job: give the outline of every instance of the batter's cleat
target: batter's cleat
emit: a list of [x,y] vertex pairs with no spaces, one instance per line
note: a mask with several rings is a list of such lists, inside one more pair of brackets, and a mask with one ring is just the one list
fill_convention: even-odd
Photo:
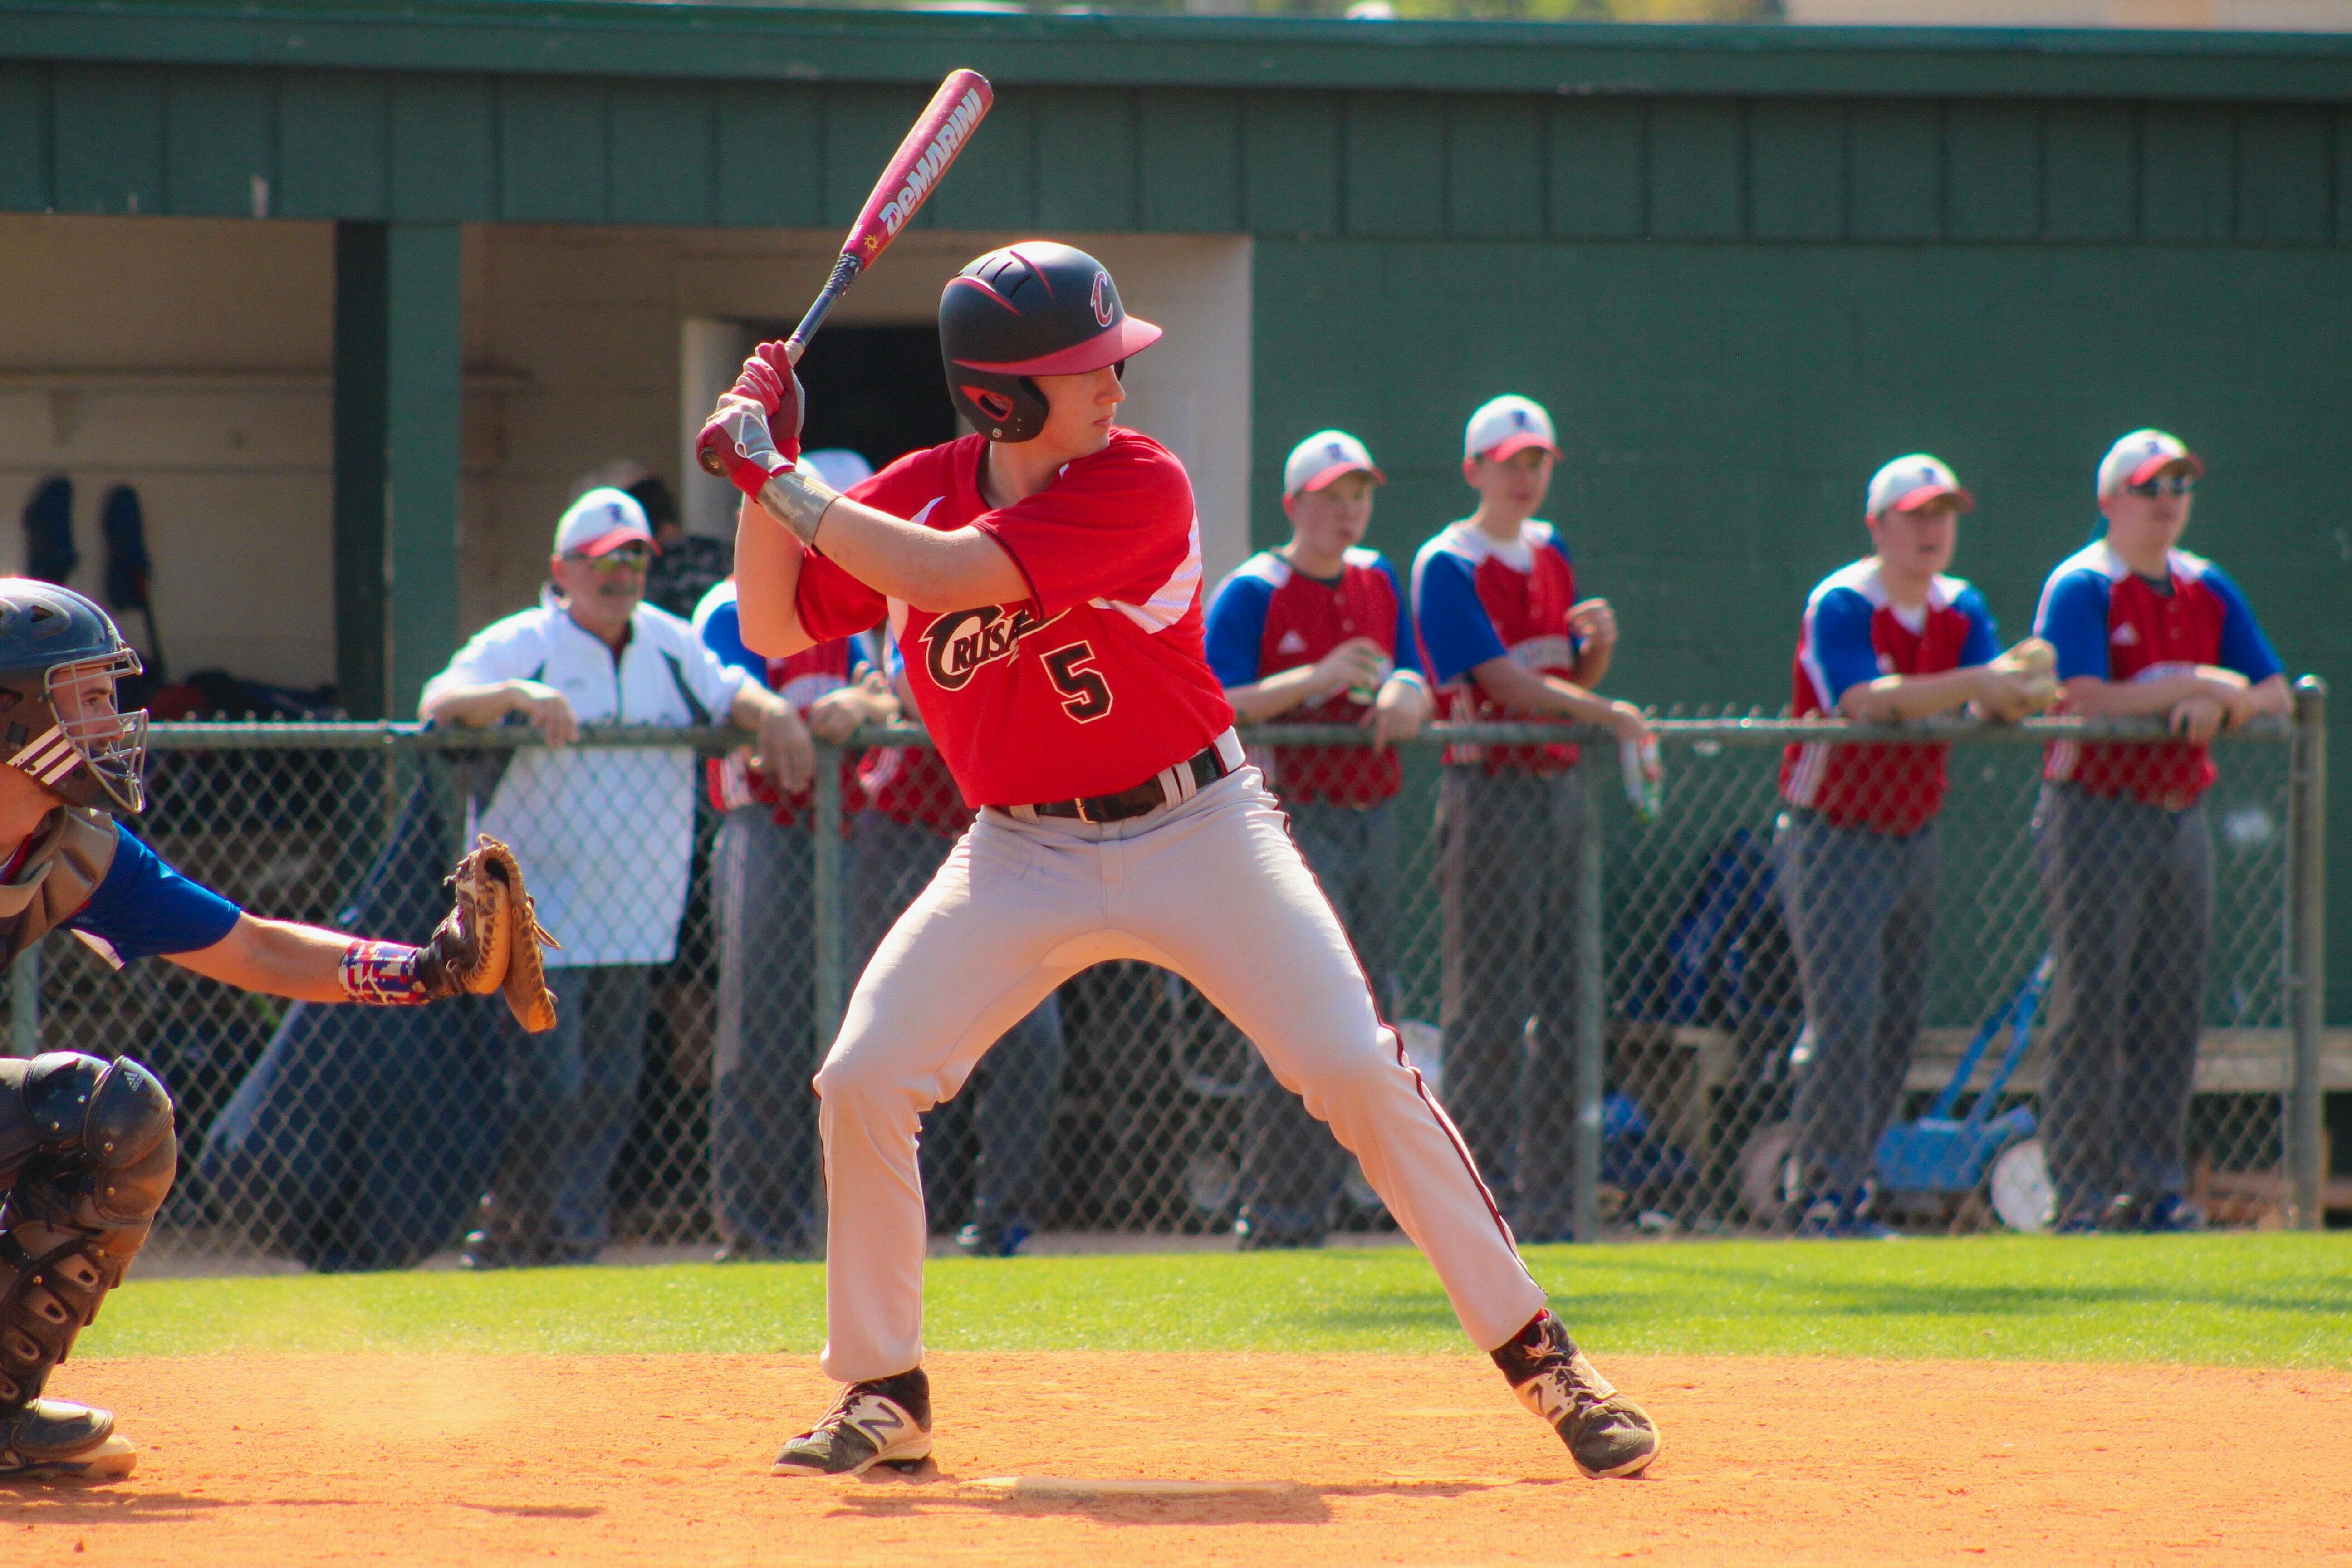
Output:
[[0,1416],[0,1481],[65,1479],[113,1479],[131,1474],[137,1460],[136,1446],[114,1432],[114,1416],[109,1412],[63,1401],[37,1399],[22,1408]]
[[1591,1479],[1637,1475],[1655,1458],[1661,1443],[1654,1423],[1637,1404],[1616,1391],[1574,1344],[1561,1324],[1547,1310],[1491,1356],[1522,1404],[1556,1428],[1581,1474]]
[[919,1367],[892,1377],[849,1384],[815,1427],[789,1440],[771,1470],[778,1476],[857,1476],[878,1464],[903,1469],[914,1468],[931,1454],[930,1409],[927,1373]]

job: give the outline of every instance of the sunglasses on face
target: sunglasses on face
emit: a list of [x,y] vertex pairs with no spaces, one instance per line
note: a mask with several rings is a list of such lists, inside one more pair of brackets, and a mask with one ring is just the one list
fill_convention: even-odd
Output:
[[624,571],[645,572],[653,554],[649,548],[640,545],[625,545],[599,556],[572,555],[565,559],[586,564],[603,573],[611,574]]
[[2195,482],[2194,476],[2183,473],[2158,476],[2145,482],[2131,484],[2126,487],[2130,493],[2144,498],[2154,498],[2163,495],[2184,497],[2192,493]]

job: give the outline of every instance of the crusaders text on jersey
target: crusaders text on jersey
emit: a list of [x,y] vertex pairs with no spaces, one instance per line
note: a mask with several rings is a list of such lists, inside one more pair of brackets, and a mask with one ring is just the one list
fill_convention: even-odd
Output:
[[[2057,651],[2059,680],[2088,676],[2118,682],[2162,679],[2201,664],[2230,668],[2258,684],[2284,668],[2237,585],[2208,560],[2178,549],[2168,552],[2167,578],[2161,584],[2141,578],[2103,538],[2059,564],[2044,585],[2034,630]],[[2200,798],[2217,776],[2206,748],[2157,743],[2086,743],[2063,742],[2046,748],[2044,778],[2072,781],[2094,795],[2130,795],[2144,802],[2183,811]]]
[[[1932,579],[1927,604],[1915,613],[1897,608],[1885,593],[1875,557],[1854,562],[1821,582],[1807,599],[1795,661],[1792,714],[1799,719],[1835,716],[1837,703],[1847,690],[1885,675],[1925,676],[1987,663],[1999,654],[1994,623],[1981,594],[1966,581],[1940,574]],[[1927,825],[1939,811],[1947,785],[1947,745],[1861,744],[1813,742],[1786,746],[1780,773],[1782,797],[1840,826],[1863,826],[1890,835],[1907,835]]]
[[902,649],[919,710],[967,801],[992,805],[1026,805],[1120,792],[1198,752],[1233,724],[1233,712],[1203,656],[1199,528],[1190,483],[1180,463],[1154,440],[1117,427],[1104,451],[1071,461],[1049,489],[992,511],[976,486],[985,440],[977,435],[907,456],[850,492],[854,500],[944,532],[972,525],[998,542],[1019,566],[1032,591],[1026,601],[933,613],[886,599],[814,551],[803,563],[796,601],[803,628],[821,639],[860,633],[887,616]]
[[[1313,665],[1342,643],[1367,637],[1387,652],[1397,670],[1419,678],[1421,671],[1404,595],[1394,568],[1375,550],[1350,548],[1338,580],[1308,577],[1275,551],[1255,554],[1219,585],[1208,610],[1206,638],[1210,664],[1224,688],[1244,687],[1294,668]],[[1268,783],[1286,799],[1366,806],[1393,797],[1402,786],[1402,760],[1394,748],[1276,746],[1266,760]],[[1355,723],[1365,716],[1367,708],[1343,689],[1318,702],[1302,703],[1272,722]]]

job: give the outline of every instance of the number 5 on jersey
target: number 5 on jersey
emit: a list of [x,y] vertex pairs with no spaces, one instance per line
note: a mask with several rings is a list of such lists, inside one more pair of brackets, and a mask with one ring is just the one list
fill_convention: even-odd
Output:
[[1063,696],[1066,713],[1082,723],[1104,717],[1112,710],[1113,695],[1100,672],[1086,666],[1095,656],[1089,643],[1081,640],[1043,654],[1041,658],[1057,691]]

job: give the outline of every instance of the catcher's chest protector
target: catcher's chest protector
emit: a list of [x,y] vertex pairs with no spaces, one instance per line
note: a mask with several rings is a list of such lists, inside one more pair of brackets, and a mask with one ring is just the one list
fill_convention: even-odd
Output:
[[47,821],[36,845],[21,868],[0,886],[0,964],[6,964],[84,906],[106,877],[118,847],[118,826],[106,813],[77,807],[62,807]]

